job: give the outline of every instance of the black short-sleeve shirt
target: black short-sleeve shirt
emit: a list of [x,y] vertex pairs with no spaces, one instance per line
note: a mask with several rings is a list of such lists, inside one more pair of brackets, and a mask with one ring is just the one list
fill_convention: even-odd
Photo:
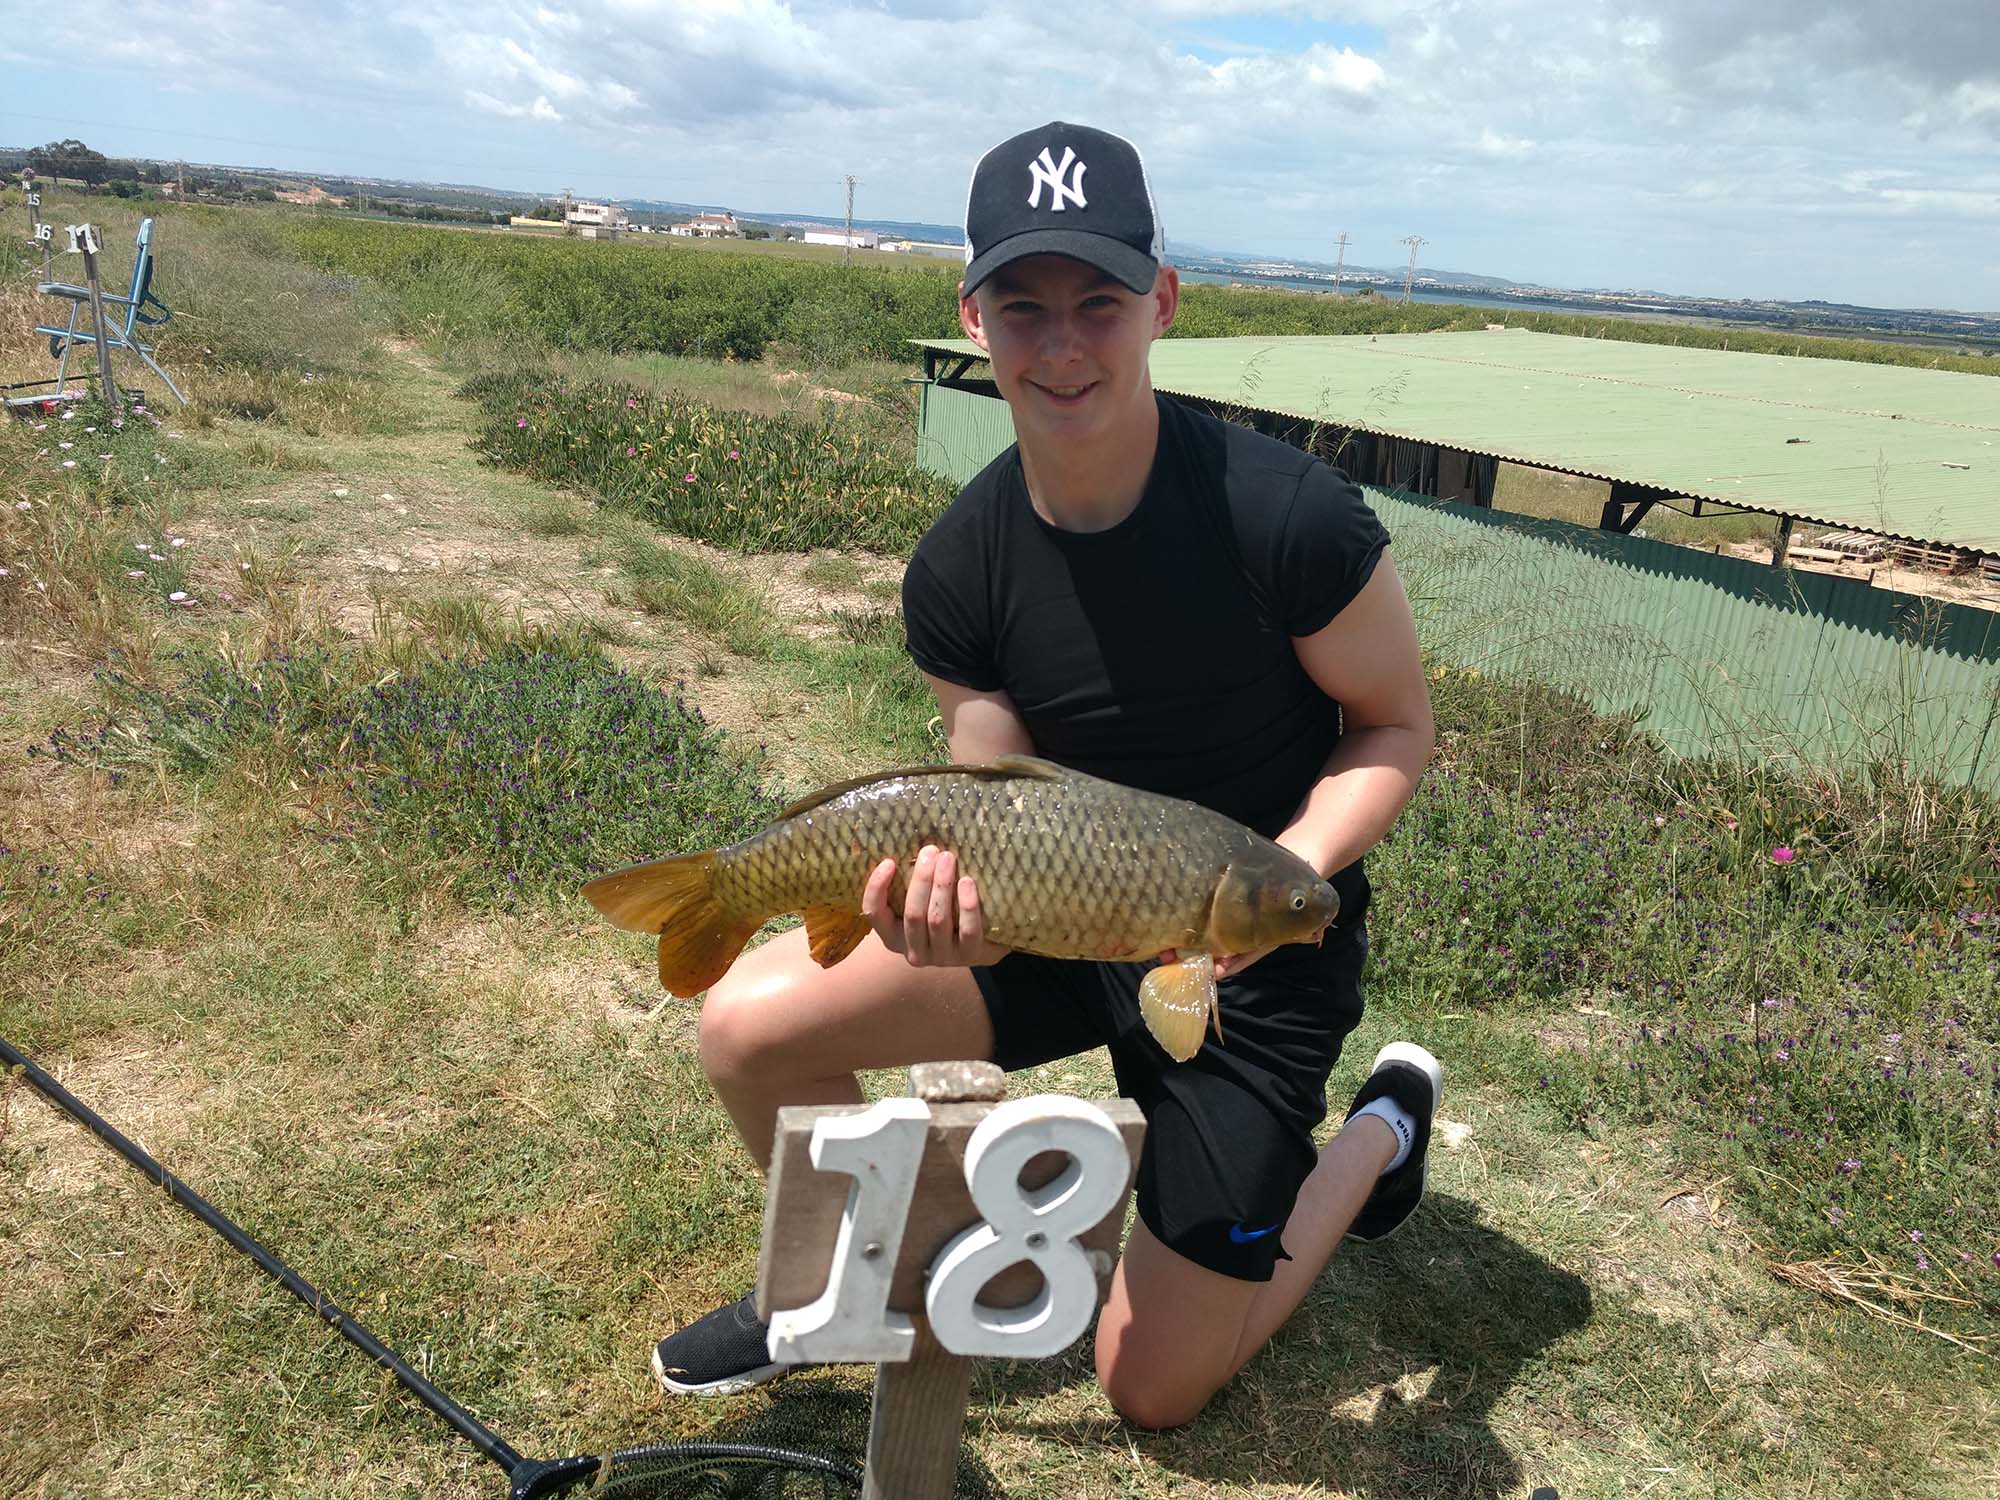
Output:
[[[1202,803],[1272,837],[1289,822],[1340,736],[1340,710],[1303,671],[1291,640],[1323,628],[1360,592],[1389,539],[1357,487],[1338,471],[1293,447],[1160,397],[1160,440],[1142,499],[1125,521],[1098,533],[1064,531],[1042,520],[1029,500],[1017,448],[1011,447],[972,480],[921,540],[905,573],[903,600],[908,649],[922,671],[976,691],[1004,691],[1044,757],[1117,782]],[[1342,902],[1340,926],[1359,920],[1368,898],[1358,861],[1334,877]]]

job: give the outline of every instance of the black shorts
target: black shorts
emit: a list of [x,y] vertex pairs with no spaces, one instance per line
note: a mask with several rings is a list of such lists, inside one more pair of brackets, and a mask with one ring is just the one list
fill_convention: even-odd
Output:
[[1243,1281],[1267,1281],[1283,1251],[1280,1232],[1318,1155],[1312,1133],[1326,1115],[1325,1085],[1345,1038],[1362,1017],[1361,971],[1368,951],[1365,924],[1330,933],[1323,947],[1282,947],[1219,986],[1222,1043],[1211,1032],[1193,1059],[1176,1064],[1147,1032],[1137,1007],[1138,986],[1149,965],[1103,963],[1015,954],[974,972],[995,1029],[995,1061],[1010,1072],[1107,1045],[1121,1095],[1136,1101],[1149,1122],[1137,1178],[1137,1214],[1161,1243],[1204,1267]]

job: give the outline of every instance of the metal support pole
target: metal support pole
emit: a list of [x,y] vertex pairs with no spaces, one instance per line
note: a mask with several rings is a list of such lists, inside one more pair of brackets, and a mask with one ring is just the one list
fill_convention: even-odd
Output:
[[96,254],[98,243],[95,226],[83,225],[78,239],[85,266],[97,353],[101,395],[114,415],[123,418],[122,402],[111,369],[108,344],[104,329],[105,317]]

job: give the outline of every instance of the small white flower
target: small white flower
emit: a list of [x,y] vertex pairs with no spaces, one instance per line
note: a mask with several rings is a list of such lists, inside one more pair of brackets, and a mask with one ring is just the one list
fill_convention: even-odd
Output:
[[124,423],[122,418],[114,418],[112,424],[113,428],[122,430]]
[[336,498],[347,498],[350,492],[345,488],[334,488],[331,493]]
[[180,548],[187,544],[186,539],[181,537],[176,537],[171,539],[171,546],[175,548]]
[[97,430],[95,426],[87,426],[84,430],[88,433],[94,434]]
[[66,468],[72,468],[76,466],[76,460],[64,460],[62,466]]
[[37,580],[34,587],[39,591],[45,593],[47,592],[46,583]]
[[100,455],[100,459],[106,461],[110,461],[113,457],[112,453],[104,453]]
[[67,441],[59,442],[58,447],[64,450],[68,450],[73,448],[73,443]]
[[16,502],[16,509],[20,511],[26,511],[32,509],[32,502],[24,499]]
[[11,576],[11,570],[4,567],[0,567],[0,577],[4,577]]
[[134,542],[134,549],[143,553],[150,550],[150,544],[142,540]]
[[169,601],[178,602],[185,600],[188,596],[184,591],[177,591],[170,592]]
[[126,571],[129,578],[142,579],[147,576],[144,570],[135,569]]
[[47,423],[43,422],[34,424],[32,430],[38,432],[46,430]]
[[59,420],[65,421],[69,421],[73,419],[74,415],[74,411],[65,411],[60,414]]
[[251,565],[247,562],[240,562],[239,565],[240,570],[248,572]]

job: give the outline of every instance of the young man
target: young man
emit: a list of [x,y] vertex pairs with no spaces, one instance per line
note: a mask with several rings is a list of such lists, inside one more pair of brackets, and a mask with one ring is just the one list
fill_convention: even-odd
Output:
[[[1360,862],[1411,796],[1433,745],[1433,722],[1409,607],[1375,518],[1346,478],[1293,448],[1156,397],[1149,382],[1148,349],[1173,321],[1179,293],[1139,153],[1123,138],[1057,121],[1004,142],[980,159],[970,189],[961,318],[1009,405],[1019,441],[973,480],[918,545],[903,586],[908,647],[934,689],[955,761],[1031,752],[1105,778],[1209,804],[1288,846],[1334,881],[1342,910],[1323,944],[1217,957],[1224,1041],[1177,1065],[1143,1030],[1135,998],[1146,965],[1061,961],[1008,952],[985,940],[978,891],[947,848],[922,851],[900,908],[889,905],[893,861],[875,870],[863,900],[875,934],[833,969],[820,970],[795,930],[744,956],[705,999],[700,1042],[704,1066],[758,1166],[768,1162],[779,1105],[860,1101],[854,1070],[972,1056],[1017,1069],[1105,1044],[1120,1086],[1148,1115],[1134,1226],[1096,1329],[1096,1366],[1104,1391],[1131,1422],[1159,1428],[1189,1421],[1291,1314],[1342,1238],[1377,1239],[1402,1224],[1420,1200],[1440,1076],[1435,1059],[1408,1043],[1385,1047],[1341,1130],[1322,1151],[1311,1140],[1342,1039],[1359,1022],[1368,888]],[[775,1375],[748,1297],[660,1342],[654,1368],[670,1391],[733,1391]]]

